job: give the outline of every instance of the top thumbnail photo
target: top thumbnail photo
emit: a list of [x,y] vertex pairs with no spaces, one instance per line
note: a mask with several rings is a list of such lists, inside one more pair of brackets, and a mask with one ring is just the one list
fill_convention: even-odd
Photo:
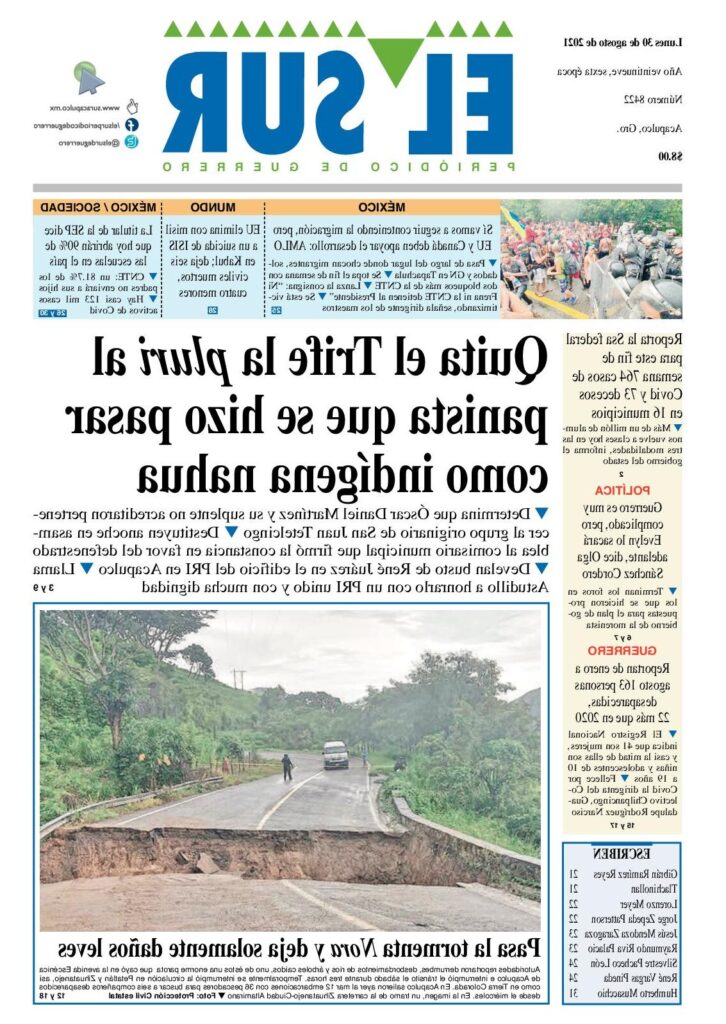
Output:
[[683,314],[682,278],[683,254],[681,200],[627,199],[511,200],[511,206],[502,205],[501,238],[501,317],[520,319],[681,319]]

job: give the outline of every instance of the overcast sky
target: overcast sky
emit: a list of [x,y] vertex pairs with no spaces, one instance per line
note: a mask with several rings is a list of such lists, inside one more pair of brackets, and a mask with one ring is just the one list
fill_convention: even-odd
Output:
[[244,689],[281,685],[289,692],[324,690],[348,702],[362,697],[368,685],[386,686],[392,678],[402,680],[425,649],[437,652],[469,650],[477,656],[495,658],[503,669],[502,680],[514,685],[513,697],[546,684],[546,653],[544,633],[544,608],[423,608],[412,606],[391,606],[374,608],[220,608],[212,624],[194,637],[213,657],[215,677],[231,686],[233,668],[245,670]]

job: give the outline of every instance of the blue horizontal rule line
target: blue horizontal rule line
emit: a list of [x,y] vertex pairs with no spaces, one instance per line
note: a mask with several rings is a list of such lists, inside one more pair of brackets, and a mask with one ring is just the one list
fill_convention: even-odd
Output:
[[594,847],[609,846],[632,847],[630,846],[649,847],[655,845],[651,842],[635,841],[630,842],[624,841],[613,841],[611,842],[592,842],[588,844]]
[[74,605],[92,607],[104,606],[163,605],[203,606],[236,605],[280,606],[303,605],[325,606],[332,605],[343,607],[351,606],[396,605],[445,605],[486,606],[515,605],[548,607],[551,602],[543,601],[534,602],[520,601],[416,601],[409,600],[397,601],[263,601],[200,601],[196,600],[182,601],[86,601],[33,601],[33,607],[49,606],[53,605],[70,606]]

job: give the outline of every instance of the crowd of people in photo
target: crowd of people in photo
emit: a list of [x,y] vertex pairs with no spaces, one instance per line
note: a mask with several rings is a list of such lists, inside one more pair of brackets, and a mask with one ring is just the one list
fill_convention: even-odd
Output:
[[572,306],[588,315],[601,315],[594,297],[587,296],[595,280],[614,279],[625,303],[637,284],[647,281],[652,283],[651,288],[636,294],[636,316],[652,318],[673,318],[682,316],[682,275],[683,243],[675,229],[640,229],[631,223],[621,224],[555,220],[548,222],[525,219],[516,227],[503,222],[501,241],[501,313],[504,318],[533,318],[544,305]]

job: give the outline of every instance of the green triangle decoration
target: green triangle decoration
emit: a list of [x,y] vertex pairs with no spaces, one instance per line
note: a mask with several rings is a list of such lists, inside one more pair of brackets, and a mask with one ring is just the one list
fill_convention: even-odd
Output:
[[[421,40],[375,40],[374,49],[394,84],[398,85],[421,45]],[[164,34],[164,38],[182,38],[183,34],[175,21],[172,21]],[[209,38],[225,38],[229,34],[218,20],[209,34]],[[442,38],[446,35],[435,20],[426,34],[426,38]],[[329,38],[340,38],[344,35],[333,20],[323,35]],[[475,38],[489,38],[491,34],[481,20],[471,35]],[[187,38],[202,38],[206,35],[196,20],[187,33]],[[348,34],[348,38],[366,38],[365,34],[359,22],[355,21]],[[458,20],[449,34],[450,38],[464,38],[468,35]],[[503,20],[495,34],[495,38],[512,38],[512,32]],[[236,38],[250,37],[251,33],[241,20],[232,35]],[[264,20],[256,33],[256,37],[273,37],[274,34]],[[287,20],[279,33],[280,37],[289,38],[297,35]],[[309,21],[301,35],[308,38],[320,36],[313,24]]]
[[[403,40],[380,39],[371,40],[371,44],[393,83],[398,86],[423,41],[408,39]],[[426,38],[441,38],[446,37],[438,22],[434,21],[426,34]],[[229,34],[218,20],[209,34],[209,38],[226,38]],[[488,38],[492,35],[481,20],[471,34],[475,38]],[[187,38],[203,38],[205,34],[198,21],[194,21],[187,34]],[[183,36],[176,22],[172,21],[163,35],[167,38],[179,38]],[[457,21],[449,34],[449,38],[466,38],[467,34],[460,21]],[[343,34],[333,20],[323,34],[329,38],[341,38]],[[355,21],[348,34],[348,38],[366,38],[359,21]],[[495,38],[512,38],[513,34],[504,20],[495,33]],[[236,38],[252,36],[244,22],[240,21],[232,35]],[[300,35],[307,38],[319,37],[319,33],[310,20]],[[256,37],[271,37],[275,35],[264,20],[256,33]],[[286,21],[278,36],[288,38],[297,36],[290,23]]]
[[396,88],[402,79],[419,50],[424,40],[420,39],[369,39],[369,42],[393,84]]

